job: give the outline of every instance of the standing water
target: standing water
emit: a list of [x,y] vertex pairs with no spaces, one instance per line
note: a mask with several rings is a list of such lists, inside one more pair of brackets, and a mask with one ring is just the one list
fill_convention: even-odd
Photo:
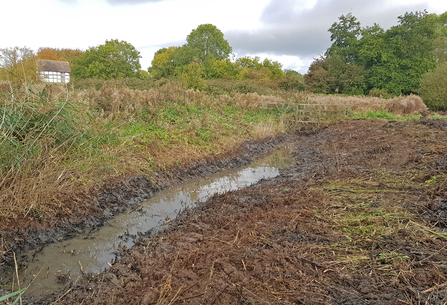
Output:
[[96,231],[92,231],[72,239],[52,244],[30,258],[30,262],[27,268],[20,273],[22,287],[36,278],[27,291],[26,295],[34,295],[47,294],[64,288],[64,284],[58,283],[58,279],[70,277],[74,282],[81,274],[81,270],[85,273],[98,273],[108,267],[110,262],[116,257],[117,250],[121,247],[132,247],[134,240],[128,236],[136,235],[140,232],[146,232],[162,224],[175,217],[179,211],[185,208],[194,206],[197,202],[204,201],[215,194],[244,188],[266,178],[271,178],[279,175],[278,168],[292,166],[292,158],[289,151],[285,149],[280,149],[244,167],[230,170],[226,170],[202,179],[196,179],[174,187],[161,191],[151,198],[144,201],[133,209],[129,211],[116,216]]

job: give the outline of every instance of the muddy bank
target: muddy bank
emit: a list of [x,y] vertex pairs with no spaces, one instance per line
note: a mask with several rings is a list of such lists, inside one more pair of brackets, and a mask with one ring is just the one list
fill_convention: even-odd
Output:
[[27,304],[49,304],[54,301],[66,304],[232,304],[444,304],[447,300],[447,240],[444,228],[447,192],[447,173],[444,166],[447,153],[447,135],[444,127],[418,122],[392,122],[357,120],[334,125],[319,133],[295,140],[291,145],[296,164],[278,177],[248,188],[215,196],[195,208],[187,210],[173,221],[163,232],[141,236],[136,246],[123,251],[122,256],[105,272],[80,279],[66,278],[66,289],[59,293],[37,299],[26,299]]
[[[82,198],[87,201],[83,203],[90,213],[83,215],[74,215],[69,219],[63,219],[52,223],[49,230],[27,231],[26,227],[19,231],[9,232],[4,227],[1,233],[2,247],[0,253],[0,282],[10,281],[9,271],[13,262],[13,253],[15,252],[20,264],[26,265],[27,255],[20,255],[26,252],[32,251],[38,253],[44,245],[67,239],[101,226],[108,220],[132,206],[152,196],[161,190],[188,180],[206,176],[224,169],[239,167],[252,162],[255,157],[273,149],[291,136],[279,135],[262,141],[248,141],[235,150],[232,154],[225,156],[219,156],[180,167],[172,168],[165,171],[156,173],[150,177],[128,177],[124,179],[106,182],[100,189],[93,190],[91,196]],[[73,198],[74,201],[80,198]]]

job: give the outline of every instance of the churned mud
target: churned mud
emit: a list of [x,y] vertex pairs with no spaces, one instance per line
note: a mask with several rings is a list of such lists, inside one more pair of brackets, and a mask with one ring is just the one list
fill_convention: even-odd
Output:
[[[26,291],[25,295],[38,295],[51,293],[64,288],[64,283],[58,279],[68,276],[75,278],[83,273],[98,273],[107,268],[120,249],[132,247],[139,235],[152,229],[157,230],[163,230],[177,214],[182,210],[194,207],[197,202],[204,201],[215,194],[241,189],[249,186],[261,180],[276,177],[280,169],[291,165],[293,161],[288,149],[283,148],[275,150],[247,165],[233,169],[224,170],[200,179],[194,179],[166,189],[159,192],[154,196],[136,205],[107,222],[101,227],[93,228],[87,232],[71,239],[53,243],[29,254],[27,266],[19,271],[19,276],[22,286],[27,285],[33,280],[33,284]],[[40,272],[38,276],[34,275]]]
[[58,293],[24,300],[28,304],[159,304],[445,304],[447,300],[447,125],[443,120],[423,119],[409,122],[358,120],[342,122],[315,133],[303,134],[287,141],[294,159],[294,165],[284,170],[277,177],[261,181],[252,187],[216,195],[206,201],[184,211],[161,231],[151,231],[138,235],[132,248],[123,248],[107,270],[99,274],[73,278],[69,274],[59,279],[66,287]]
[[[208,176],[223,170],[240,167],[249,164],[258,156],[270,151],[287,139],[287,135],[279,135],[276,137],[267,139],[263,141],[248,141],[227,155],[218,156],[205,160],[195,162],[182,167],[172,168],[156,173],[150,177],[133,176],[122,179],[107,182],[100,187],[93,189],[90,194],[81,193],[72,195],[67,201],[72,201],[76,207],[70,218],[58,219],[49,219],[45,218],[39,223],[20,223],[14,227],[9,226],[6,222],[0,222],[0,286],[0,294],[2,286],[11,282],[11,271],[15,271],[14,260],[14,253],[19,266],[26,269],[29,260],[32,259],[48,245],[82,235],[93,233],[97,228],[101,227],[109,220],[120,214],[133,208],[144,200],[152,197],[160,191],[189,180]],[[68,203],[67,210],[72,208]]]

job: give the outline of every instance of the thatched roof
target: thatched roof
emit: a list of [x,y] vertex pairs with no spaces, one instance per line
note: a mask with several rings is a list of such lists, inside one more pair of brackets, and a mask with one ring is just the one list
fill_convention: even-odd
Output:
[[39,60],[39,64],[43,72],[44,71],[64,72],[69,72],[70,74],[71,70],[69,62],[65,61],[45,60]]

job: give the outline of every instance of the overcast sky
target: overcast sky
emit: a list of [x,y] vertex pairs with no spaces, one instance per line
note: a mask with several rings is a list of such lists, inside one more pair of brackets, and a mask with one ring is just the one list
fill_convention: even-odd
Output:
[[189,33],[201,24],[210,23],[218,27],[224,34],[237,56],[254,55],[279,61],[286,68],[305,73],[312,59],[325,51],[331,44],[328,29],[343,14],[351,13],[358,18],[362,26],[373,25],[374,22],[386,29],[397,24],[397,17],[411,11],[418,11],[426,9],[429,13],[441,14],[447,11],[447,0],[441,0],[288,0],[229,0],[223,1],[201,0],[4,0],[1,6],[2,15],[0,21],[1,29],[0,48],[23,46],[36,50],[40,47],[69,48],[85,49],[102,44],[107,40],[114,39],[127,41],[140,51],[142,69],[148,69],[155,52],[162,47],[177,46],[184,44]]

